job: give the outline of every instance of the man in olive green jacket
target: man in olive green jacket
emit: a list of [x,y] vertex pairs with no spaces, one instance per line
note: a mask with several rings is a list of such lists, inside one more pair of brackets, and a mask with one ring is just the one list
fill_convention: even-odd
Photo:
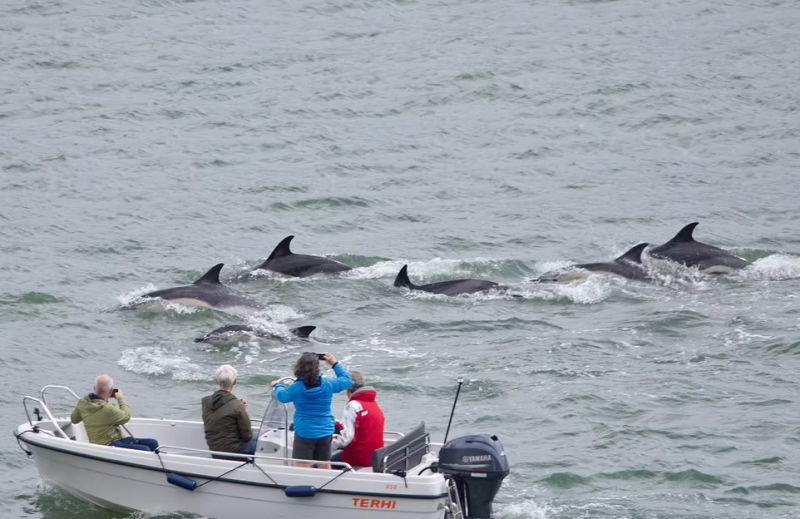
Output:
[[235,397],[232,393],[233,386],[237,383],[237,372],[231,365],[222,365],[216,372],[215,381],[219,387],[217,391],[201,400],[205,437],[210,450],[215,451],[245,454],[254,454],[257,442],[253,438],[251,422],[246,410],[247,403]]
[[[128,422],[131,417],[130,408],[125,401],[121,390],[113,390],[113,379],[107,375],[99,375],[95,381],[94,392],[82,397],[71,414],[71,421],[74,425],[83,421],[90,443],[138,450],[153,451],[158,447],[158,443],[155,439],[126,437],[120,430],[120,426]],[[108,401],[112,397],[116,398],[119,404],[119,409]]]

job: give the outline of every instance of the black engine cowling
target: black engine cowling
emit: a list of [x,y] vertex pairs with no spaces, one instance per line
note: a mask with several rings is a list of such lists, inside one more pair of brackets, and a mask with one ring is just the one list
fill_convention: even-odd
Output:
[[448,442],[439,452],[439,472],[451,475],[457,484],[462,509],[466,518],[489,519],[492,513],[492,502],[500,487],[503,479],[509,474],[509,467],[502,444],[495,435],[477,434],[458,437]]

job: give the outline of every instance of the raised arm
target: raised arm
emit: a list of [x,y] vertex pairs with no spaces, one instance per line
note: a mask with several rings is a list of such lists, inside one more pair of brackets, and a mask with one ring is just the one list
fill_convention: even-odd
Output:
[[111,415],[112,419],[111,425],[122,425],[128,422],[131,417],[131,412],[130,408],[125,401],[123,397],[120,394],[117,398],[119,406],[119,409],[112,405],[105,406],[105,412]]
[[335,373],[337,377],[336,379],[330,381],[334,393],[338,393],[344,391],[352,386],[352,379],[349,373],[337,362],[333,367]]

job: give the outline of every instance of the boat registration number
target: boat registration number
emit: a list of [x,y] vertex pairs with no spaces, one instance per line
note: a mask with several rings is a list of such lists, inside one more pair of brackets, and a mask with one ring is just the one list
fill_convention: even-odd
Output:
[[360,508],[374,508],[395,509],[397,505],[397,501],[393,499],[389,500],[371,499],[363,498],[353,498],[353,506]]

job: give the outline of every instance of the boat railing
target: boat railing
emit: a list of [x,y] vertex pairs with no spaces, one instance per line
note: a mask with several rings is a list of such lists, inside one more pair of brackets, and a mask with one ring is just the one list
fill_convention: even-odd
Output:
[[76,400],[80,400],[80,397],[67,386],[53,385],[45,385],[41,390],[41,399],[44,404],[47,404],[46,395],[46,391],[49,389],[58,389],[65,390],[74,396]]
[[23,406],[30,425],[34,428],[34,424],[31,418],[27,406],[27,401],[32,401],[40,405],[51,423],[52,423],[58,433],[64,438],[68,440],[71,438],[63,431],[45,403],[44,401],[30,396],[23,396]]
[[[240,459],[246,461],[254,458],[259,459],[272,460],[284,462],[296,462],[308,464],[313,462],[313,460],[273,456],[269,456],[257,454],[245,454],[225,452],[207,450],[169,445],[161,445],[158,449],[158,453],[167,454],[164,449],[171,449],[181,451],[185,451],[205,454],[223,456],[225,458],[217,458],[232,461]],[[354,470],[350,464],[343,462],[328,461],[327,463],[333,466],[339,467],[343,470]]]

